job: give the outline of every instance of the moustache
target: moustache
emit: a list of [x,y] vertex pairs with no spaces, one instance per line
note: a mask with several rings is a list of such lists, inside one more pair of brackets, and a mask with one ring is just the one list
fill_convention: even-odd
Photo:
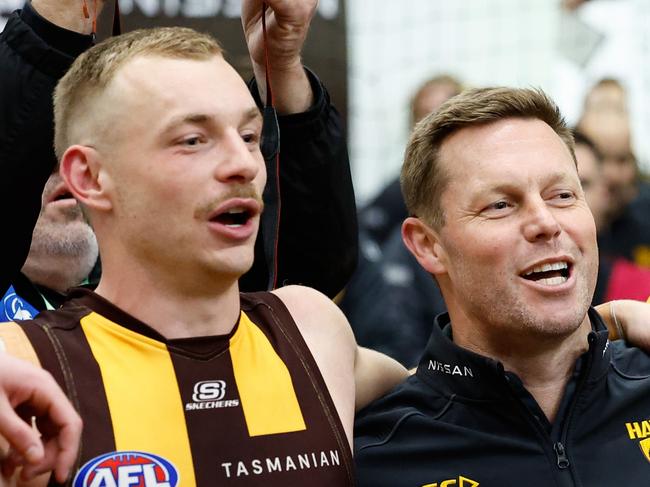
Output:
[[256,189],[253,185],[233,186],[227,192],[199,207],[196,212],[196,216],[201,219],[206,219],[221,205],[228,200],[236,198],[251,199],[255,200],[260,207],[260,213],[263,211],[264,205],[263,199]]

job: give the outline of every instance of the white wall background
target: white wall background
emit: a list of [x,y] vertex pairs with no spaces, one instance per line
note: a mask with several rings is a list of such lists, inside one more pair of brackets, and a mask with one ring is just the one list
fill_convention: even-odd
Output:
[[[454,75],[470,86],[497,85],[540,86],[556,99],[571,124],[577,122],[586,88],[605,75],[621,78],[628,88],[635,149],[644,170],[650,171],[650,0],[591,0],[577,11],[578,24],[565,22],[558,0],[346,0],[348,31],[349,114],[350,152],[358,200],[363,203],[398,173],[409,128],[408,103],[411,93],[428,77],[444,72]],[[570,37],[578,47],[588,45],[591,38],[602,38],[587,64],[581,65],[568,58],[565,37]],[[0,30],[9,13],[22,5],[24,0],[0,0]],[[339,1],[321,0],[321,15]],[[135,0],[125,0],[126,7]],[[235,0],[222,0],[231,5]]]
[[[605,75],[622,78],[628,88],[636,152],[647,170],[650,151],[650,0],[593,0],[577,11],[577,21],[567,23],[557,0],[409,0],[400,2],[384,0],[347,0],[349,63],[349,112],[350,152],[358,200],[363,203],[398,173],[409,126],[408,103],[412,92],[427,78],[443,72],[455,75],[469,86],[502,85],[542,87],[556,99],[571,124],[577,122],[586,88]],[[584,67],[567,58],[567,35],[579,48],[589,45],[590,40],[602,39]]]

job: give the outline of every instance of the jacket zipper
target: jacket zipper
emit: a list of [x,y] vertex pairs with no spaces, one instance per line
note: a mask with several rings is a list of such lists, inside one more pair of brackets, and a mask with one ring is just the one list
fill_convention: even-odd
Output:
[[574,392],[574,395],[565,420],[561,434],[561,439],[553,445],[554,450],[557,458],[557,465],[560,470],[568,468],[570,464],[566,451],[565,445],[567,441],[569,427],[571,423],[576,405],[580,397],[585,384],[589,378],[593,364],[595,351],[594,348],[597,340],[590,335],[588,339],[589,341],[589,355],[587,359],[586,370],[582,371],[581,376]]
[[[557,464],[559,470],[566,470],[571,466],[566,450],[565,445],[568,434],[568,428],[571,422],[576,404],[580,396],[580,394],[589,376],[593,363],[595,353],[592,349],[592,340],[590,339],[590,346],[589,355],[586,366],[586,370],[582,374],[574,392],[574,396],[570,405],[561,434],[561,440],[552,444],[553,450],[556,456]],[[507,379],[504,375],[505,382],[508,390],[512,397],[514,397],[527,418],[530,417],[530,411],[513,392]],[[533,425],[538,432],[542,433],[542,436],[548,438],[548,435],[540,429],[539,424],[533,421]]]
[[562,442],[556,442],[553,446],[557,459],[557,465],[559,469],[565,469],[569,467],[570,463],[565,451],[564,446]]

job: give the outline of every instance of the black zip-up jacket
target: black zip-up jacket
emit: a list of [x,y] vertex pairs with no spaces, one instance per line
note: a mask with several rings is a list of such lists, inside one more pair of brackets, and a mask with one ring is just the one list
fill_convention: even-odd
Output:
[[[65,73],[76,57],[92,45],[92,38],[59,27],[42,18],[27,2],[23,10],[12,13],[0,37],[0,206],[3,210],[3,255],[0,259],[0,297],[21,268],[28,253],[32,231],[39,213],[42,188],[57,163],[53,148],[53,128],[52,95],[57,82]],[[282,206],[278,244],[278,285],[301,284],[313,287],[332,297],[344,287],[355,268],[357,259],[357,230],[356,211],[344,130],[340,116],[331,103],[328,93],[315,75],[308,71],[314,95],[314,104],[307,112],[279,117],[281,140],[280,170]],[[258,235],[253,268],[240,280],[241,291],[257,291],[266,289],[268,276],[261,240]],[[253,81],[249,86],[260,106],[256,85]]]
[[360,487],[477,487],[525,486],[530,487],[602,487],[650,485],[650,357],[639,349],[625,347],[622,342],[608,342],[606,328],[594,310],[589,311],[594,331],[588,337],[589,349],[577,362],[576,370],[567,387],[555,422],[552,426],[516,375],[505,371],[500,363],[458,347],[449,339],[448,315],[440,315],[436,320],[434,331],[415,375],[361,413],[355,426],[355,456]]

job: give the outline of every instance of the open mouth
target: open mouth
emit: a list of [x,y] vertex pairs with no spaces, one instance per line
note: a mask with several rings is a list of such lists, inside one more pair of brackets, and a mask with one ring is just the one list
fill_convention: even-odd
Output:
[[234,207],[213,217],[210,221],[216,222],[231,228],[237,228],[246,225],[253,215],[251,210],[240,207]]
[[529,270],[521,274],[522,278],[548,286],[554,286],[563,284],[569,279],[571,272],[572,264],[565,261],[557,262],[543,264],[536,266]]

